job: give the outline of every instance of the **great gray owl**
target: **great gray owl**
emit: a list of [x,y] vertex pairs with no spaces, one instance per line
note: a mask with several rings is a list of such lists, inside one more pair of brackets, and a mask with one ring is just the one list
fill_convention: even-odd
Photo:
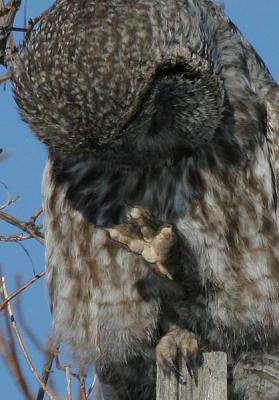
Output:
[[14,92],[22,117],[48,147],[49,157],[43,179],[43,205],[45,213],[47,278],[56,333],[69,347],[80,365],[95,365],[107,399],[123,400],[155,400],[155,358],[165,369],[174,368],[175,356],[179,350],[194,375],[199,349],[224,350],[230,357],[231,398],[250,400],[279,400],[279,242],[277,208],[279,109],[279,89],[261,60],[220,8],[206,0],[57,0],[41,24],[16,54],[13,72]]

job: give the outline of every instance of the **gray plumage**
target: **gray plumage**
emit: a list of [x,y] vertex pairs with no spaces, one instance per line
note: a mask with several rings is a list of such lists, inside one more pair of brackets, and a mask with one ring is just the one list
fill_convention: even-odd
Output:
[[[143,373],[154,373],[155,348],[174,322],[168,314],[168,300],[175,314],[175,326],[199,336],[203,347],[225,350],[230,356],[231,399],[274,400],[279,398],[279,361],[277,348],[279,332],[279,243],[277,205],[279,106],[278,88],[263,63],[219,7],[206,0],[126,1],[58,0],[38,29],[17,53],[13,71],[15,97],[22,116],[50,152],[43,180],[43,204],[45,213],[47,278],[56,332],[70,347],[78,362],[83,365],[96,365],[109,399],[154,400],[154,382]],[[127,204],[147,208],[155,217],[149,224],[172,224],[188,250],[178,251],[192,256],[174,260],[183,272],[183,285],[177,278],[173,284],[182,297],[172,304],[171,295],[163,297],[162,292],[170,293],[173,289],[167,279],[152,271],[152,264],[139,250],[132,252],[122,245],[118,235],[112,241],[104,227],[127,222],[124,215]],[[154,294],[146,296],[147,287],[160,287]],[[193,295],[187,284],[187,279],[197,290]],[[178,273],[171,263],[170,273]]]
[[[221,68],[217,58],[214,66],[210,66],[206,52],[213,51],[215,44],[212,37],[208,43],[209,48],[200,48],[204,31],[187,17],[188,12],[183,1],[166,3],[154,2],[125,3],[112,1],[109,6],[104,2],[59,1],[42,24],[39,30],[20,53],[15,75],[20,77],[16,81],[16,96],[23,118],[27,120],[40,139],[53,148],[67,152],[78,151],[92,151],[97,147],[116,139],[138,109],[143,97],[150,88],[157,69],[163,65],[182,62],[209,75]],[[29,88],[27,97],[21,89],[21,85]],[[207,80],[207,85],[214,86],[215,76],[211,82]],[[215,115],[209,115],[210,122]],[[216,86],[216,98],[219,93]],[[69,19],[69,15],[76,16]]]

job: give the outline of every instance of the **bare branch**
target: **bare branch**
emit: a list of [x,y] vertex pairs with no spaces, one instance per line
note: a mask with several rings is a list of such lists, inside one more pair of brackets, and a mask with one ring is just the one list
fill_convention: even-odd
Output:
[[21,4],[21,0],[10,0],[6,6],[4,0],[0,0],[0,63],[6,67],[12,64],[13,54],[15,48],[15,44],[11,33],[15,17],[19,8]]
[[43,241],[44,236],[39,227],[34,225],[32,222],[32,220],[28,222],[25,222],[21,221],[9,214],[0,210],[0,219],[10,224],[19,228],[24,232],[29,234],[41,244],[43,245],[44,243],[44,239]]
[[83,375],[81,373],[79,379],[80,383],[80,387],[79,400],[87,400],[86,389],[85,384],[85,380]]
[[[56,399],[53,393],[47,388],[45,384],[41,379],[33,364],[29,355],[26,348],[20,333],[17,327],[16,321],[13,314],[11,306],[9,302],[7,303],[8,311],[12,325],[14,331],[18,341],[18,343],[22,351],[28,365],[34,377],[45,392],[47,396],[48,396],[50,400],[56,400]],[[4,276],[3,278],[2,276],[2,287],[5,301],[9,298],[8,294]]]
[[36,221],[43,212],[43,208],[42,207],[40,208],[31,216],[30,220],[30,224],[31,226],[35,226],[36,222]]
[[1,7],[0,12],[0,17],[2,17],[11,12],[14,6],[16,5],[17,1],[13,0],[11,1],[10,1],[8,5],[5,6],[3,1],[0,2]]
[[[31,327],[29,323],[26,321],[24,311],[22,307],[22,304],[21,299],[18,295],[16,298],[15,304],[18,321],[31,342],[36,349],[41,353],[45,355],[46,353],[45,346],[42,345],[39,340],[36,336],[34,331],[33,330],[33,326]],[[19,276],[16,276],[16,287],[20,287],[22,284],[22,282]]]
[[18,241],[16,242],[15,242],[23,251],[27,257],[31,265],[34,277],[35,275],[36,277],[36,270],[35,265],[33,261],[33,259],[30,253],[24,245],[19,241]]
[[[42,380],[44,383],[46,385],[49,379],[50,374],[54,359],[55,359],[59,351],[59,345],[58,347],[55,343],[54,347],[52,344],[52,349],[50,349],[48,356],[43,368],[42,379]],[[40,387],[36,400],[43,400],[44,398],[45,393],[43,389],[41,388]]]
[[71,372],[70,365],[65,365],[65,371],[67,387],[67,400],[72,400],[72,387]]
[[6,196],[7,198],[5,202],[1,207],[0,205],[0,210],[3,210],[7,208],[12,204],[16,202],[18,199],[18,197],[14,198],[10,192],[8,187],[4,182],[0,181],[0,186],[1,184],[4,188],[6,192]]
[[[4,337],[0,331],[0,351],[12,375],[19,387],[25,399],[29,400],[33,400],[33,395],[30,390],[27,383],[22,371],[19,361],[16,347],[14,337],[12,333],[10,323],[7,312],[4,313],[6,330],[7,331]],[[7,340],[3,339],[7,336]]]
[[34,238],[30,235],[19,234],[17,235],[0,235],[0,241],[5,242],[16,242],[25,241],[31,239],[33,239]]
[[30,34],[33,30],[35,25],[41,21],[44,18],[48,15],[49,11],[49,9],[46,10],[38,16],[34,18],[30,18],[28,21],[28,26],[26,30],[25,39],[25,40],[29,38]]
[[[66,368],[65,366],[63,367],[60,362],[58,354],[57,353],[55,360],[56,364],[56,368],[61,371],[65,373],[66,372]],[[75,373],[71,372],[71,376],[75,378],[79,381],[80,381],[80,375],[79,375]]]
[[[97,381],[97,375],[95,375],[92,383],[90,386],[89,391],[88,389],[87,396],[86,395],[85,399],[88,398],[89,398],[89,397],[96,385]],[[83,400],[82,398],[81,400]]]
[[8,305],[11,300],[17,296],[23,291],[30,286],[39,279],[43,276],[45,275],[45,271],[43,271],[35,276],[27,282],[20,287],[15,290],[15,291],[5,298],[3,302],[0,305],[0,312]]

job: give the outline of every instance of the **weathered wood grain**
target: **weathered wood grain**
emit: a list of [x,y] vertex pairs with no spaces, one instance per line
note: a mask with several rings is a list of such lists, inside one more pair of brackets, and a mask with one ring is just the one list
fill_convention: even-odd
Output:
[[217,352],[203,353],[203,362],[198,372],[198,386],[195,385],[194,379],[191,378],[182,359],[180,363],[181,366],[180,371],[187,383],[185,384],[178,382],[174,374],[166,374],[159,367],[157,371],[157,379],[156,400],[227,400],[227,358],[225,353]]

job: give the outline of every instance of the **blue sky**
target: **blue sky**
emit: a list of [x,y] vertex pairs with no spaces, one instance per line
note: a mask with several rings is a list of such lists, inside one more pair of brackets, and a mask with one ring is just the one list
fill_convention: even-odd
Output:
[[[15,105],[13,101],[9,85],[4,90],[4,86],[0,87],[1,135],[0,147],[4,149],[7,156],[1,161],[0,180],[6,184],[14,196],[21,196],[16,204],[10,207],[9,212],[21,219],[26,220],[40,207],[40,194],[41,176],[46,154],[45,150],[41,144],[37,142],[26,126],[21,122]],[[275,79],[279,82],[279,57],[278,44],[279,28],[278,24],[279,14],[279,0],[224,0],[226,12],[257,51],[266,63]],[[50,313],[49,315],[47,292],[42,279],[21,296],[26,318],[37,333],[42,342],[51,328]],[[7,278],[9,291],[14,288],[14,276],[19,273],[24,281],[32,277],[32,264],[20,246],[12,243],[5,244],[0,242],[0,263]],[[1,398],[5,399],[20,400],[24,398],[18,391],[0,359],[0,376]],[[30,253],[37,272],[44,269],[43,250],[35,243],[31,242],[24,244]],[[27,16],[36,16],[54,2],[50,0],[27,0]],[[31,355],[38,369],[42,368],[42,359],[26,338],[27,345],[31,350]],[[0,222],[0,234],[16,233],[16,230]],[[21,11],[15,24],[22,27],[24,18]],[[33,382],[33,378],[28,369],[24,368],[27,379]],[[0,203],[4,202],[4,192],[0,187]],[[64,377],[62,373],[59,379],[61,387],[64,387]],[[37,384],[32,384],[36,391]]]

